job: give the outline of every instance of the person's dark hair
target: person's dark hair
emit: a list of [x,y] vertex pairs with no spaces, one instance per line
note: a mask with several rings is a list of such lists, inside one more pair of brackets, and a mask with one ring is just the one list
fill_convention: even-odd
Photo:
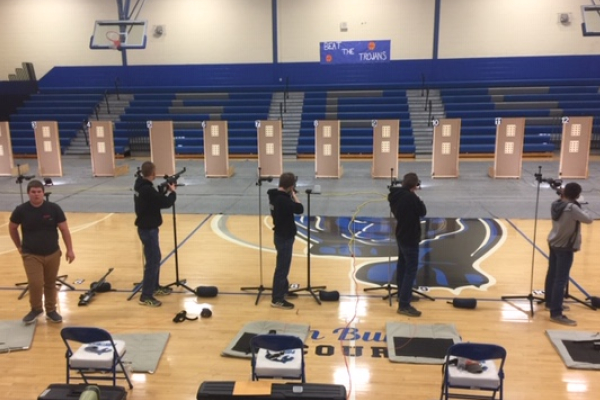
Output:
[[402,187],[406,188],[407,189],[411,189],[419,186],[420,182],[418,177],[416,173],[411,172],[406,174],[405,174],[402,181]]
[[41,181],[37,180],[34,179],[29,182],[27,186],[27,193],[29,193],[32,188],[41,188],[44,193],[45,191],[45,189],[43,184]]
[[143,163],[141,167],[141,172],[142,176],[146,178],[154,174],[155,170],[155,166],[152,162],[148,161],[147,161]]
[[296,185],[296,177],[293,173],[287,172],[281,175],[279,179],[279,187],[281,187],[285,189],[288,189]]
[[581,186],[577,183],[573,182],[566,184],[563,190],[563,196],[568,199],[571,200],[576,200],[580,195],[582,191],[582,190]]

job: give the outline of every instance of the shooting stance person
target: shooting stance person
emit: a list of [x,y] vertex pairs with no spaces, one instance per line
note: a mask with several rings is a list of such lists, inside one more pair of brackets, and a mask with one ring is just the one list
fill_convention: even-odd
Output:
[[161,254],[159,243],[159,228],[162,223],[161,209],[171,208],[176,200],[176,183],[165,182],[165,193],[161,193],[154,187],[153,182],[156,177],[156,167],[152,162],[146,161],[141,166],[140,175],[136,180],[134,186],[134,204],[136,216],[135,224],[137,228],[139,237],[142,243],[145,260],[142,288],[139,304],[158,308],[162,303],[153,296],[158,295],[169,295],[173,290],[168,287],[163,287],[159,285]]
[[[22,319],[25,324],[33,324],[45,308],[47,320],[57,323],[62,322],[62,316],[56,311],[57,291],[56,281],[58,274],[62,252],[59,245],[57,227],[61,233],[66,249],[66,259],[69,264],[75,259],[71,237],[64,212],[59,205],[45,200],[43,184],[38,180],[31,180],[27,186],[28,201],[16,207],[10,217],[9,228],[10,237],[21,255],[28,281],[29,296],[31,311]],[[21,225],[22,241],[18,229]]]
[[421,225],[420,218],[426,216],[426,207],[424,203],[415,192],[421,186],[418,176],[412,172],[404,175],[400,188],[391,186],[388,199],[392,213],[397,221],[397,225],[395,233],[398,249],[398,257],[396,274],[399,303],[398,313],[418,318],[422,313],[411,305],[412,288],[415,281],[419,262],[419,245],[421,238]]
[[273,217],[274,242],[277,253],[276,260],[276,266],[273,278],[272,300],[271,307],[291,310],[295,305],[284,298],[290,295],[288,292],[289,285],[288,276],[290,270],[292,258],[294,241],[297,230],[294,218],[294,214],[302,214],[304,209],[295,192],[296,176],[292,173],[287,172],[282,174],[279,179],[278,188],[269,189],[267,192],[269,199],[271,216]]
[[550,310],[550,319],[554,322],[570,326],[577,326],[576,321],[570,319],[562,313],[569,308],[563,305],[565,291],[568,283],[570,270],[572,266],[575,252],[580,250],[582,238],[580,228],[581,223],[591,224],[593,220],[588,210],[583,210],[577,200],[583,190],[579,184],[572,182],[567,184],[561,192],[560,198],[554,201],[551,206],[552,228],[548,236],[548,242],[550,250],[549,265],[545,281],[545,296],[546,308]]

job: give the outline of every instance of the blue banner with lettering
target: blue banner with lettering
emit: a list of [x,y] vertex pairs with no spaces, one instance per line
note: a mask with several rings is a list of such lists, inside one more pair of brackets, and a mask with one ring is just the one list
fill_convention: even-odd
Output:
[[320,64],[345,64],[368,63],[374,63],[389,62],[391,58],[390,53],[391,40],[376,40],[372,41],[342,41],[320,42]]

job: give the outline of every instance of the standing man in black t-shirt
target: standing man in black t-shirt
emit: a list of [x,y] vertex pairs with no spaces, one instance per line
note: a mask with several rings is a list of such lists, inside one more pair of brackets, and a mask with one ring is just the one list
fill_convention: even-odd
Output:
[[[60,265],[61,251],[59,245],[57,227],[61,233],[66,249],[66,260],[70,263],[75,259],[71,237],[64,212],[57,204],[45,201],[43,184],[38,180],[31,180],[27,186],[28,201],[16,207],[10,217],[9,232],[11,238],[22,257],[25,270],[27,276],[31,311],[22,319],[25,324],[33,323],[45,308],[46,317],[49,321],[58,323],[62,322],[62,316],[56,311],[57,295],[56,281]],[[18,229],[21,225],[22,239]]]
[[294,304],[286,300],[285,297],[289,296],[288,291],[289,286],[288,277],[291,265],[293,251],[293,247],[297,230],[294,217],[295,214],[302,214],[304,209],[295,193],[296,177],[293,173],[286,172],[282,174],[279,179],[278,189],[273,188],[267,191],[269,199],[271,215],[273,219],[274,229],[274,243],[277,251],[276,262],[276,267],[274,272],[273,281],[272,300],[271,307],[290,310],[294,308]]
[[153,162],[147,161],[141,165],[141,174],[136,180],[134,186],[134,204],[136,217],[135,224],[137,228],[139,237],[143,245],[145,261],[142,289],[139,304],[157,308],[163,303],[156,299],[153,295],[167,295],[172,292],[172,288],[159,285],[161,255],[159,243],[159,227],[163,224],[161,209],[170,208],[176,202],[176,184],[170,183],[166,184],[166,193],[159,192],[154,186],[153,182],[156,177],[156,168]]

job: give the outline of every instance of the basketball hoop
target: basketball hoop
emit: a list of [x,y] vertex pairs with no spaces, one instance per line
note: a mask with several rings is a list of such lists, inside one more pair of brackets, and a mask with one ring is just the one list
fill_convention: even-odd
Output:
[[107,37],[105,38],[113,44],[109,45],[111,49],[120,50],[121,50],[121,35],[119,32],[113,31],[108,31],[105,36]]

